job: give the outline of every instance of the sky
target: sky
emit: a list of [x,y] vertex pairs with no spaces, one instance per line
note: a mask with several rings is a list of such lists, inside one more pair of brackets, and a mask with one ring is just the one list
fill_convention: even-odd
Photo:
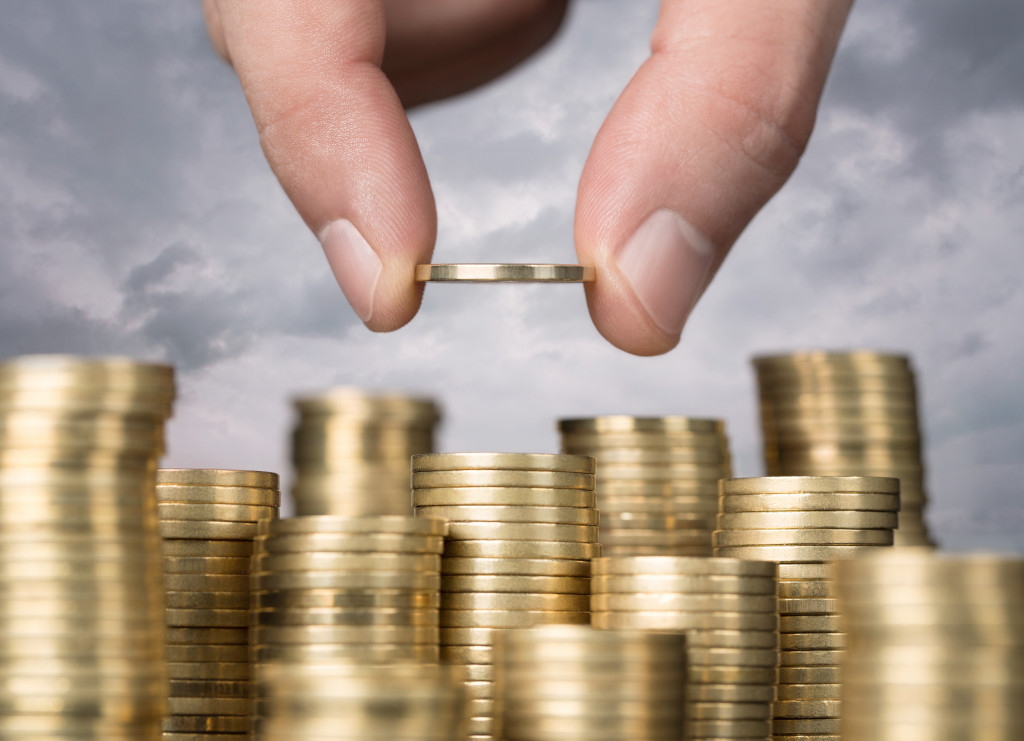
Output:
[[[174,363],[180,390],[164,465],[272,470],[289,477],[288,442],[295,396],[342,385],[434,395],[445,409],[438,448],[450,451],[557,451],[556,419],[601,414],[679,414],[726,419],[738,476],[763,474],[752,355],[808,348],[867,348],[910,354],[919,382],[932,530],[950,549],[1024,550],[1024,249],[1024,6],[1017,0],[860,0],[852,13],[826,89],[813,139],[794,177],[745,232],[694,313],[678,348],[659,358],[636,358],[613,348],[593,330],[580,286],[428,286],[422,310],[410,325],[389,335],[372,334],[361,325],[336,286],[317,241],[298,218],[267,166],[237,80],[208,44],[198,1],[110,0],[86,4],[0,1],[0,357],[39,352],[120,354]],[[439,224],[436,262],[576,262],[571,233],[576,185],[591,142],[617,95],[646,55],[658,5],[651,0],[578,0],[556,40],[516,71],[475,92],[410,112],[437,199]]]

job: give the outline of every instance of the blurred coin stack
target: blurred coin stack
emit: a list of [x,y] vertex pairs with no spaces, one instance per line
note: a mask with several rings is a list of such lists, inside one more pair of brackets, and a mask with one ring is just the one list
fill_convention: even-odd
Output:
[[167,670],[164,651],[164,600],[154,492],[155,466],[164,449],[164,421],[170,416],[174,395],[173,369],[119,358],[82,358],[70,356],[24,356],[0,365],[0,739],[157,741],[167,704]]
[[458,667],[407,664],[386,666],[334,663],[322,664],[280,663],[264,668],[258,683],[257,694],[261,698],[255,710],[260,718],[254,738],[259,741],[464,741],[466,692]]
[[810,737],[837,738],[840,731],[840,664],[846,642],[825,562],[851,558],[891,544],[899,506],[899,481],[891,478],[859,477],[793,477],[727,479],[721,482],[720,512],[714,538],[716,556],[778,562],[780,631],[779,680],[772,732],[777,740],[807,741]]
[[338,388],[319,396],[296,399],[298,423],[292,434],[292,458],[296,473],[292,494],[298,516],[328,514],[352,516],[377,515],[409,515],[409,462],[412,455],[432,452],[434,448],[434,430],[440,419],[440,410],[435,402],[428,399],[386,394],[376,395],[352,388]]
[[686,690],[688,739],[767,739],[771,737],[772,702],[775,696],[779,650],[775,563],[706,557],[613,556],[595,559],[592,565],[592,623],[597,628],[617,630],[686,631],[690,676]]
[[852,741],[939,741],[975,739],[990,741],[1020,741],[1024,730],[1024,559],[973,555],[940,556],[926,549],[902,549],[833,564],[834,587],[848,636],[848,649],[843,662],[842,700],[843,704],[842,739]]
[[597,460],[598,504],[601,515],[601,542],[606,555],[649,555],[710,556],[714,517],[717,512],[717,480],[731,476],[728,442],[722,421],[675,416],[652,418],[621,416],[606,416],[593,418],[560,420],[562,452],[592,456]]
[[678,741],[685,737],[687,674],[686,635],[679,633],[652,633],[632,631],[597,631],[585,625],[559,625],[506,631],[496,637],[496,684],[503,709],[502,730],[507,741]]
[[418,516],[445,518],[450,526],[442,560],[441,609],[441,659],[465,667],[470,701],[469,735],[474,739],[499,738],[493,681],[493,638],[496,630],[550,624],[589,624],[589,560],[600,553],[597,511],[594,506],[594,460],[586,456],[495,453],[416,455],[412,461],[413,505]]
[[840,352],[814,351],[754,358],[759,387],[766,470],[769,475],[818,475],[895,477],[901,480],[901,512],[894,545],[923,546],[932,545],[923,516],[926,499],[915,377],[908,357],[866,351]]
[[440,558],[446,526],[443,521],[407,516],[351,517],[324,515],[284,519],[270,524],[266,533],[259,536],[252,566],[253,602],[253,658],[258,681],[276,666],[412,663],[438,662],[438,598]]
[[157,503],[163,546],[168,628],[167,647],[170,682],[170,713],[164,723],[164,741],[184,741],[198,738],[243,738],[248,731],[250,684],[249,643],[250,562],[259,523],[277,519],[280,502],[279,477],[276,473],[242,470],[200,469],[161,469],[157,471]]

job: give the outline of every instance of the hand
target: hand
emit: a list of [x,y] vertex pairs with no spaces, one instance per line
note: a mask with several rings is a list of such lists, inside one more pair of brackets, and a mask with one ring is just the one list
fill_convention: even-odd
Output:
[[[810,136],[824,82],[852,0],[664,0],[652,41],[652,53],[621,95],[595,140],[580,181],[575,220],[576,248],[581,263],[597,266],[598,280],[586,288],[590,312],[599,331],[617,347],[643,356],[666,352],[676,345],[688,315],[742,230],[792,173]],[[371,330],[389,331],[408,323],[419,307],[423,288],[413,281],[413,266],[430,260],[436,232],[436,215],[428,178],[403,107],[468,89],[504,71],[545,43],[558,27],[565,10],[564,0],[203,0],[213,45],[234,65],[253,114],[268,161],[304,220],[320,239],[335,276],[352,306]]]

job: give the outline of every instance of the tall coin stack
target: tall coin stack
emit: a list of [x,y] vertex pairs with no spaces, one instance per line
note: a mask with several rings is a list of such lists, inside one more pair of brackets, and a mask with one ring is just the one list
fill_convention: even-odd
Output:
[[158,741],[167,704],[167,672],[164,650],[164,598],[161,582],[160,546],[153,490],[156,462],[164,448],[163,422],[170,416],[174,395],[173,369],[119,358],[83,358],[68,356],[25,356],[0,364],[0,676],[0,737],[7,739],[63,739],[117,741]]
[[974,555],[940,556],[922,549],[899,549],[833,565],[835,590],[848,635],[849,650],[844,658],[842,696],[843,706],[842,739],[852,741],[945,741],[949,739],[984,739],[988,741],[1019,741],[1024,735],[1024,559]]
[[465,666],[470,702],[470,739],[500,738],[493,680],[493,641],[496,630],[550,624],[589,624],[589,560],[600,553],[598,542],[598,514],[594,504],[594,459],[571,455],[492,453],[416,455],[412,461],[413,504],[418,516],[443,517],[450,525],[442,562],[441,607],[441,655],[444,660]]
[[858,477],[768,477],[722,480],[721,485],[720,512],[714,537],[715,555],[779,563],[780,667],[773,726],[775,739],[784,741],[789,737],[836,737],[840,731],[840,664],[846,642],[825,562],[852,558],[880,547],[891,546],[899,508],[899,480],[888,478]]
[[259,722],[253,738],[257,741],[465,741],[465,688],[458,667],[413,664],[378,666],[338,663],[300,664],[276,664],[265,669],[257,686]]
[[592,623],[597,628],[618,630],[685,631],[688,645],[689,679],[686,689],[687,739],[767,739],[771,737],[772,702],[775,696],[779,648],[776,565],[764,562],[705,557],[612,556],[595,559],[592,565]]
[[678,633],[652,633],[632,631],[598,631],[583,625],[563,625],[506,631],[497,636],[495,670],[503,707],[503,737],[508,741],[675,741],[685,737],[687,660],[685,635]]
[[901,484],[900,524],[895,536],[895,546],[919,546],[932,545],[923,516],[926,501],[921,431],[919,427],[915,378],[908,357],[866,351],[840,352],[814,351],[754,358],[759,387],[766,467],[768,475],[858,475],[900,478]]
[[585,419],[566,419],[559,422],[563,452],[593,456],[597,460],[598,506],[601,512],[601,542],[607,555],[649,555],[710,556],[714,517],[717,512],[717,480],[732,476],[727,435],[722,421],[674,416],[651,418],[624,416],[604,416]]
[[192,741],[200,733],[205,741],[215,738],[243,739],[248,731],[250,684],[249,645],[249,567],[259,523],[277,519],[280,502],[279,478],[276,473],[242,470],[200,469],[161,469],[157,471],[157,503],[163,546],[168,628],[167,649],[170,683],[170,713],[164,723],[164,741]]
[[350,388],[338,388],[319,396],[296,399],[298,423],[292,434],[292,458],[296,474],[292,492],[297,516],[331,514],[351,516],[411,514],[409,499],[409,460],[412,455],[432,452],[434,448],[434,430],[440,419],[440,410],[433,400],[397,395],[376,395]]
[[324,515],[284,519],[271,524],[265,534],[259,536],[252,566],[253,602],[253,656],[258,680],[278,666],[438,662],[438,598],[440,558],[446,526],[443,521],[405,516],[348,517]]

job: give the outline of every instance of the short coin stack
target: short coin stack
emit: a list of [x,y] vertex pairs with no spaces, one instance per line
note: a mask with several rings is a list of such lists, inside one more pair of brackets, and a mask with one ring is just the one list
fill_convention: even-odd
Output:
[[593,561],[592,622],[596,628],[687,632],[689,675],[687,693],[688,739],[769,739],[778,660],[778,622],[775,563],[706,557],[610,556]]
[[985,739],[991,741],[1017,741],[1024,737],[1024,564],[1022,558],[970,555],[941,556],[924,549],[900,549],[833,564],[834,586],[848,636],[849,649],[843,661],[842,700],[843,704],[842,739],[852,741],[945,741],[949,739]]
[[442,563],[441,616],[441,659],[465,666],[471,707],[469,730],[472,739],[487,739],[501,737],[494,725],[493,638],[497,629],[564,623],[589,624],[589,561],[600,552],[594,494],[594,460],[585,456],[496,453],[416,455],[412,462],[413,503],[418,516],[443,517],[450,525]]
[[259,700],[254,737],[255,741],[462,741],[465,737],[465,688],[458,668],[439,665],[414,665],[372,666],[329,662],[325,664],[274,664],[262,673],[257,689]]
[[714,517],[717,512],[717,481],[731,476],[728,442],[722,421],[673,416],[652,418],[624,416],[605,416],[585,419],[566,419],[559,422],[562,450],[567,453],[590,455],[597,459],[598,505],[601,512],[601,542],[607,555],[651,555],[710,556]]
[[253,602],[253,656],[258,680],[276,665],[295,666],[348,663],[366,664],[438,662],[438,600],[440,558],[446,526],[443,521],[405,516],[348,517],[325,515],[284,519],[271,524],[265,534],[259,536],[252,566]]
[[154,495],[154,471],[164,446],[163,424],[170,415],[175,391],[172,368],[117,358],[83,358],[68,356],[25,356],[0,365],[0,739],[157,741],[167,704],[167,673],[164,651],[164,600]]
[[170,715],[164,720],[164,741],[187,741],[202,733],[204,738],[244,739],[248,730],[250,679],[248,628],[250,592],[249,567],[259,523],[277,518],[280,504],[279,476],[275,473],[243,470],[201,469],[161,469],[157,471],[157,505],[163,542],[168,631],[167,646],[170,680]]
[[825,562],[850,558],[892,544],[899,503],[899,480],[888,478],[857,477],[769,477],[722,480],[718,528],[714,534],[716,555],[777,562],[779,578],[780,652],[779,682],[774,712],[774,737],[781,741],[790,736],[835,738],[839,732],[839,670],[846,639],[842,629]]
[[503,712],[502,728],[506,741],[676,741],[685,737],[687,675],[686,636],[680,633],[655,633],[632,631],[597,631],[586,625],[561,625],[506,631],[497,637],[495,668]]
[[926,501],[915,379],[908,357],[866,351],[844,352],[815,351],[754,358],[759,383],[766,466],[769,475],[861,475],[899,478],[901,482],[900,524],[895,537],[896,546],[932,544],[922,515]]
[[434,448],[434,430],[440,419],[439,407],[432,400],[393,394],[373,394],[351,388],[337,388],[322,395],[297,399],[298,423],[292,434],[292,458],[295,469],[295,480],[291,491],[298,516],[329,514],[352,516],[377,515],[409,515],[409,460],[412,455],[432,452]]

